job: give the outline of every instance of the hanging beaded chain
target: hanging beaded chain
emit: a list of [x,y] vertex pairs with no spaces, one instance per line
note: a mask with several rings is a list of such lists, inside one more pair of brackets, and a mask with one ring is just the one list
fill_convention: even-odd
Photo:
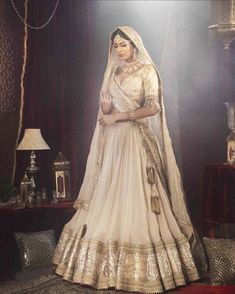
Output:
[[59,0],[57,0],[54,8],[52,13],[48,19],[43,25],[39,26],[33,26],[27,23],[21,15],[16,6],[14,2],[14,0],[11,0],[12,5],[16,13],[19,18],[27,27],[35,30],[39,30],[42,29],[48,25],[54,16],[59,3]]

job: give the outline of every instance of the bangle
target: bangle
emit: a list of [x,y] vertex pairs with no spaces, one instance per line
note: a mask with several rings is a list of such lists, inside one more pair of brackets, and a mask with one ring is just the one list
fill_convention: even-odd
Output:
[[129,119],[130,121],[134,121],[135,120],[135,116],[134,111],[130,111],[129,114]]

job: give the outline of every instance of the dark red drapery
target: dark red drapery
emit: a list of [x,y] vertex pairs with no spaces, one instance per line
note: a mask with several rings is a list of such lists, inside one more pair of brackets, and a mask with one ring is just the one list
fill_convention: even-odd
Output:
[[[51,163],[60,150],[71,162],[72,196],[76,197],[82,180],[91,138],[93,131],[98,104],[90,101],[97,101],[94,86],[90,50],[92,42],[91,12],[89,8],[90,3],[86,1],[60,1],[57,11],[54,18],[47,27],[41,30],[29,30],[28,49],[28,60],[25,81],[25,100],[23,120],[22,135],[25,128],[40,128],[43,136],[52,150],[37,152],[38,162],[40,166],[40,185],[49,191],[53,190],[52,183]],[[55,1],[44,1],[40,2],[29,2],[29,22],[39,26],[47,17],[54,7]],[[16,183],[18,184],[28,163],[28,152],[17,152],[17,158],[18,166],[16,174]]]
[[[159,67],[166,30],[166,13],[161,17],[161,6],[158,1],[146,2],[140,11],[143,2],[103,1],[61,0],[54,18],[45,29],[37,31],[29,31],[27,70],[25,80],[25,98],[23,128],[39,127],[52,150],[38,152],[38,158],[41,166],[42,186],[46,186],[48,190],[52,190],[50,165],[60,149],[71,162],[72,166],[71,172],[73,196],[76,197],[84,175],[86,160],[95,123],[98,104],[98,95],[107,56],[108,34],[118,25],[129,25],[134,27],[141,35],[147,48],[160,70],[163,80],[167,119],[177,158],[180,164],[189,205],[194,217],[201,219],[202,179],[204,164],[222,162],[226,160],[226,137],[228,132],[224,102],[234,99],[234,68],[235,42],[231,46],[230,51],[226,52],[218,41],[208,31],[210,9],[208,1],[180,1],[174,4],[165,48],[163,68]],[[54,7],[56,0],[40,1],[29,1],[29,22],[35,25],[40,25],[47,19]],[[27,152],[17,152],[16,184],[18,185],[27,164]],[[12,20],[23,29],[23,25],[12,9]],[[21,12],[24,0],[15,1]],[[145,5],[152,8],[146,14]]]

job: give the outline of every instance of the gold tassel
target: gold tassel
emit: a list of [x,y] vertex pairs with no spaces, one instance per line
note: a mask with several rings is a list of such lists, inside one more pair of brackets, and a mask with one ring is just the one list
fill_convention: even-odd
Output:
[[85,225],[87,224],[83,225],[81,236],[82,239],[85,235],[87,230],[87,225]]
[[152,185],[155,183],[155,171],[153,167],[146,167],[147,175],[147,179],[149,184]]
[[154,213],[159,214],[160,214],[160,210],[159,197],[155,196],[151,196],[151,209]]
[[151,209],[154,213],[159,214],[160,214],[160,204],[157,188],[155,183],[151,188],[152,188],[151,195]]
[[151,165],[150,167],[146,167],[147,177],[148,182],[151,186],[151,209],[154,213],[159,214],[160,214],[160,205],[159,201],[158,192],[156,186],[156,177],[155,170]]

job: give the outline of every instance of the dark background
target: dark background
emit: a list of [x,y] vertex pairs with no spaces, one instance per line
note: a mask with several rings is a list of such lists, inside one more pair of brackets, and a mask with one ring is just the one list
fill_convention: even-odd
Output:
[[[221,163],[226,161],[226,138],[229,133],[224,102],[234,100],[235,76],[235,47],[233,43],[230,50],[226,52],[220,42],[211,35],[207,27],[213,23],[211,1],[98,1],[60,0],[56,14],[48,26],[41,30],[29,30],[28,49],[28,59],[25,80],[25,98],[23,116],[22,136],[25,128],[40,128],[45,139],[52,150],[37,152],[41,170],[41,185],[47,188],[49,194],[52,189],[51,163],[60,150],[71,162],[72,197],[76,198],[83,179],[88,152],[96,120],[99,93],[108,56],[108,41],[110,32],[120,25],[128,25],[136,29],[142,37],[146,48],[159,69],[163,81],[165,102],[167,119],[178,163],[181,170],[190,210],[195,224],[200,227],[202,208],[202,181],[204,166],[209,163]],[[17,121],[20,97],[19,77],[22,60],[22,51],[23,25],[12,8],[10,1],[1,0],[0,13],[5,15],[4,25],[9,27],[8,37],[12,39],[15,62],[15,96],[16,110],[5,114],[8,120],[12,113]],[[0,161],[0,176],[2,185],[11,178],[14,148],[17,124],[9,125],[0,119],[2,136],[9,139],[1,142],[1,156],[8,154],[9,160]],[[54,8],[56,0],[31,0],[29,4],[29,23],[36,26],[45,22]],[[15,185],[19,185],[28,161],[27,152],[17,152],[17,163]],[[17,0],[15,2],[23,16],[23,1]]]

